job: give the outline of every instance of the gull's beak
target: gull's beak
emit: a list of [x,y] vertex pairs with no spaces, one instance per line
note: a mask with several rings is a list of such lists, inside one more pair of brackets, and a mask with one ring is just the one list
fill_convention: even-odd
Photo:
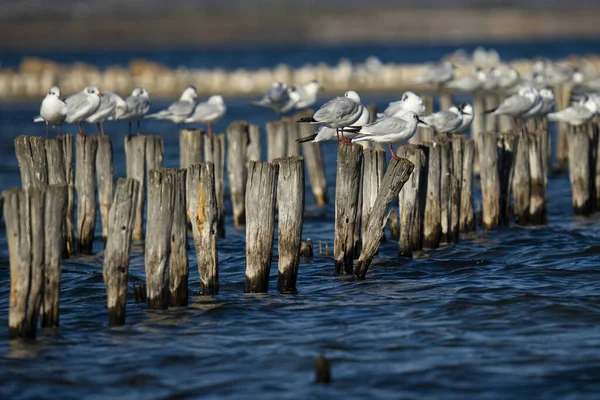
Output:
[[470,115],[472,114],[463,111],[462,114],[465,115]]
[[419,118],[418,117],[417,121],[423,124],[428,126],[428,124]]
[[102,97],[104,95],[100,92],[98,92],[98,96]]

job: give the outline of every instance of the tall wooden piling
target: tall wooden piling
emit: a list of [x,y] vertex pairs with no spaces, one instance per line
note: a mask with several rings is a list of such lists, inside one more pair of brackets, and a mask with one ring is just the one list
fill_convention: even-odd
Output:
[[354,272],[355,279],[365,279],[369,267],[379,247],[385,227],[389,205],[398,195],[400,191],[409,178],[414,168],[412,163],[405,159],[392,159],[388,167],[384,176],[380,191],[374,204],[369,217],[367,229],[368,235],[356,268]]
[[383,149],[376,148],[372,149],[364,149],[363,154],[363,164],[364,164],[362,180],[362,205],[361,221],[362,242],[366,241],[366,231],[367,223],[372,207],[376,200],[385,171],[385,162],[386,154]]
[[245,292],[250,293],[260,293],[268,291],[275,220],[277,186],[279,166],[275,164],[252,161],[248,163],[248,183],[245,201],[247,210],[246,233],[246,279]]
[[299,124],[292,118],[287,117],[281,120],[285,123],[286,140],[287,142],[286,156],[300,156],[300,150],[299,143],[297,142],[299,131]]
[[463,166],[463,156],[465,137],[461,135],[454,135],[451,139],[451,147],[452,155],[451,172],[450,176],[451,180],[450,201],[450,222],[448,238],[448,242],[453,243],[459,243],[460,221],[461,197],[461,190]]
[[[491,113],[485,116],[486,119],[485,124],[485,129],[488,131],[497,132],[499,131],[498,116]],[[485,98],[485,106],[486,110],[490,110],[494,109],[499,105],[500,99],[496,93],[486,93]]]
[[186,169],[171,169],[166,171],[172,174],[173,184],[173,194],[174,198],[169,259],[169,269],[170,303],[171,306],[188,306],[188,283],[189,269],[187,253],[187,217],[186,182]]
[[96,158],[96,165],[99,205],[100,207],[102,234],[103,241],[106,245],[108,230],[108,223],[109,213],[113,198],[114,182],[114,175],[113,158],[112,145],[110,136],[97,136],[98,144],[98,148]]
[[436,136],[434,139],[434,143],[440,147],[440,203],[441,225],[441,242],[448,243],[450,238],[451,199],[451,183],[452,152],[450,139],[445,135],[441,134]]
[[179,140],[180,148],[180,168],[187,168],[191,165],[201,163],[202,161],[202,141],[203,131],[198,129],[196,130],[184,129],[186,128],[180,130]]
[[[25,196],[29,198],[29,211],[27,226],[30,230],[30,270],[29,299],[27,307],[27,312],[25,332],[25,336],[29,338],[35,338],[36,334],[37,324],[43,302],[44,294],[44,236],[45,188],[29,188]],[[55,250],[59,253],[62,247],[59,241]]]
[[277,186],[278,216],[278,253],[279,257],[278,272],[278,290],[282,293],[293,293],[297,292],[296,285],[302,236],[305,191],[304,178],[304,162],[302,157],[294,156],[273,160],[279,167]]
[[528,147],[529,151],[530,183],[530,199],[529,220],[531,224],[538,225],[544,225],[547,221],[546,193],[547,179],[547,158],[545,137],[547,134],[545,131],[540,133],[533,133],[528,135],[529,143]]
[[501,190],[499,173],[497,135],[491,132],[482,132],[480,136],[481,147],[479,148],[480,175],[483,205],[482,223],[485,229],[491,229],[500,225],[500,202]]
[[442,231],[441,204],[441,166],[442,148],[438,143],[432,142],[424,144],[428,147],[427,156],[427,192],[425,206],[423,226],[423,247],[433,249],[438,248],[440,243]]
[[356,219],[358,211],[359,201],[360,180],[363,162],[363,148],[360,146],[339,146],[338,150],[337,165],[336,190],[336,208],[334,246],[335,274],[351,274],[353,270],[353,263],[355,252],[355,237],[354,239],[355,225],[360,222]]
[[[319,143],[304,142],[301,146],[302,153],[305,160],[310,185],[317,204],[317,205],[322,206],[326,205],[328,201],[327,196],[327,187],[324,169],[324,165],[321,144]],[[299,137],[307,137],[314,133],[314,126],[302,122],[299,126]],[[294,115],[294,120],[298,120],[303,117],[312,116],[313,110],[306,110]]]
[[65,172],[65,176],[67,187],[67,210],[65,220],[65,231],[66,243],[65,256],[72,256],[75,252],[75,219],[74,215],[75,191],[75,186],[73,160],[73,136],[69,135],[66,135],[59,138],[62,143]]
[[453,104],[453,98],[452,94],[449,90],[442,89],[439,93],[439,104],[440,110],[448,110]]
[[77,219],[78,249],[81,254],[91,254],[93,250],[93,246],[96,218],[96,210],[97,206],[96,195],[96,159],[98,147],[98,136],[85,135],[77,135],[76,140],[76,160],[77,170],[75,186],[77,191],[78,204],[77,209]]
[[584,125],[579,127],[571,127],[570,137],[568,142],[569,146],[568,160],[569,166],[569,176],[571,184],[572,194],[572,202],[573,210],[575,215],[588,215],[592,213],[594,208],[593,189],[593,183],[594,181],[592,172],[595,168],[593,161],[593,152],[592,139],[589,126]]
[[422,229],[424,201],[427,189],[427,159],[423,148],[416,145],[409,145],[398,148],[399,153],[397,153],[400,157],[408,159],[413,165],[413,171],[405,185],[403,190],[399,192],[399,202],[402,206],[400,216],[400,226],[398,255],[405,257],[412,257],[414,251],[422,249]]
[[473,231],[476,229],[475,223],[473,201],[473,172],[474,162],[475,142],[472,138],[464,142],[461,181],[460,208],[459,216],[460,220],[460,232],[465,233]]
[[211,137],[207,137],[205,141],[205,162],[211,162],[214,166],[214,177],[215,191],[217,206],[217,233],[218,237],[223,238],[225,237],[225,225],[224,186],[225,164],[225,137],[222,133],[217,135],[213,134]]
[[486,130],[486,116],[482,113],[487,112],[483,92],[478,91],[473,94],[472,102],[473,100],[473,119],[471,125],[471,138],[475,141],[474,156],[474,162],[473,169],[475,174],[479,174],[480,161],[479,160],[479,153],[481,145],[480,134]]
[[249,132],[249,142],[247,148],[247,161],[261,161],[261,135],[260,126],[255,124],[250,124],[248,132]]
[[[569,139],[571,135],[571,128],[566,122],[555,122],[557,128],[556,153],[556,162],[554,169],[558,171],[564,171],[569,165]],[[555,90],[556,109],[561,110],[567,107],[570,103],[571,89],[568,85],[560,85]]]
[[145,135],[145,144],[146,178],[146,183],[148,180],[148,174],[150,170],[163,168],[163,160],[164,146],[163,141],[161,137],[156,135]]
[[141,184],[134,178],[120,178],[117,183],[114,199],[109,212],[108,232],[103,265],[103,279],[107,290],[108,320],[110,326],[124,325],[126,318],[126,300],[129,262],[130,258],[130,245],[134,226],[137,194]]
[[528,225],[530,221],[530,208],[531,184],[529,158],[529,134],[523,131],[518,131],[518,143],[515,155],[515,162],[513,182],[513,213],[516,225]]
[[227,129],[227,140],[228,150],[227,165],[234,223],[237,228],[245,225],[246,216],[245,203],[245,198],[247,175],[246,161],[248,137],[248,123],[243,121],[236,121],[231,123]]
[[24,136],[18,136],[14,141],[14,146],[21,175],[22,189],[26,190],[32,187],[40,187],[48,184],[48,172],[45,147],[45,139],[40,137]]
[[517,151],[518,139],[518,134],[514,132],[507,132],[498,135],[498,173],[500,185],[499,223],[504,226],[509,226],[511,214],[510,201],[513,176],[514,176],[515,152]]
[[217,230],[218,212],[215,187],[215,179],[214,166],[211,161],[206,163],[193,165],[188,168],[187,175],[187,182],[189,199],[188,216],[191,224],[200,280],[200,290],[203,295],[215,295],[219,293],[218,270],[217,237]]
[[148,215],[146,228],[145,261],[146,283],[148,307],[155,309],[167,309],[169,304],[169,274],[167,266],[169,258],[172,229],[173,211],[175,192],[175,175],[168,170],[163,169],[150,171],[148,185]]
[[267,144],[267,160],[270,162],[277,158],[285,157],[287,150],[287,140],[286,123],[284,120],[270,121],[266,124]]
[[[66,189],[67,181],[65,159],[63,148],[63,138],[59,137],[55,139],[49,139],[45,141],[47,165],[48,165],[48,181],[49,185],[65,185]],[[65,208],[65,218],[62,222],[63,226],[61,232],[63,236],[62,240],[62,251],[64,256],[69,256],[69,244],[66,223],[67,225],[67,214]],[[72,135],[68,137],[72,139]]]
[[137,241],[143,240],[143,214],[145,199],[145,149],[146,141],[145,136],[139,135],[133,136],[125,136],[126,171],[127,177],[135,179],[140,183],[140,188],[137,192],[137,198],[135,202],[136,209],[134,226],[132,236],[132,240]]

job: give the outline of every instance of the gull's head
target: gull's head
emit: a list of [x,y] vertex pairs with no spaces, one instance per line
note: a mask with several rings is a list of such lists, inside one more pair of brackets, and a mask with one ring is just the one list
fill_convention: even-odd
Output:
[[296,87],[294,86],[290,86],[287,90],[288,95],[291,101],[296,102],[300,100],[300,94]]
[[592,113],[597,114],[599,110],[596,102],[595,99],[589,96],[586,96],[584,101],[583,103],[584,107],[585,107],[592,112]]
[[209,104],[218,105],[223,105],[224,103],[223,97],[219,95],[214,95],[210,97],[209,98],[207,101]]
[[419,115],[425,112],[425,106],[422,98],[413,92],[409,91],[404,92],[401,100],[403,104],[402,105],[403,110],[407,111],[411,111]]
[[420,123],[426,125],[428,124],[421,120],[417,114],[411,111],[409,111],[401,118],[406,120],[410,125],[414,124],[414,126],[418,125]]
[[196,101],[198,97],[197,89],[193,86],[188,86],[182,93],[181,97],[180,95],[180,100],[192,102]]
[[61,92],[59,88],[55,86],[51,88],[50,88],[47,93],[47,96],[54,96],[60,99],[61,97]]
[[491,76],[492,76],[496,78],[500,78],[502,74],[502,71],[497,67],[495,67],[490,70]]
[[83,92],[87,94],[85,95],[92,96],[97,96],[101,97],[102,95],[102,94],[97,87],[93,86],[88,86],[90,87],[86,87]]
[[474,112],[473,108],[471,104],[466,102],[462,102],[459,107],[459,109],[463,115],[470,115],[472,116]]
[[577,85],[579,85],[583,83],[585,79],[584,74],[580,71],[576,69],[573,73],[571,77],[572,82]]
[[548,100],[555,100],[554,92],[551,90],[547,88],[544,88],[539,91],[539,94],[543,99]]
[[317,80],[313,80],[309,82],[304,86],[304,89],[310,93],[315,94],[322,90],[322,86],[320,82]]
[[344,96],[349,99],[359,104],[361,103],[361,101],[360,97],[357,92],[353,91],[347,91]]

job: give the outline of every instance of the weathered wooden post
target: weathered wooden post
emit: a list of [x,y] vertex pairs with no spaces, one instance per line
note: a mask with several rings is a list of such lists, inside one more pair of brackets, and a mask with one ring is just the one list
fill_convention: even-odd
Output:
[[[492,113],[488,113],[485,117],[486,118],[485,127],[487,131],[497,132],[499,131],[498,122],[498,117]],[[500,99],[498,97],[496,93],[492,93],[488,92],[485,96],[485,104],[486,110],[491,110],[496,108],[499,104]]]
[[278,252],[279,256],[278,275],[278,290],[282,293],[297,293],[296,286],[302,236],[305,191],[304,180],[304,162],[302,157],[294,156],[276,159],[272,161],[279,166],[277,185],[278,217]]
[[399,146],[397,154],[401,157],[408,159],[413,165],[414,169],[404,188],[399,194],[399,201],[401,205],[399,244],[399,256],[412,257],[415,250],[420,250],[422,245],[423,199],[427,190],[427,159],[424,150],[416,145]]
[[285,157],[287,149],[286,124],[284,120],[270,121],[266,124],[267,142],[267,158],[270,163],[277,158]]
[[137,192],[137,198],[135,202],[136,210],[135,219],[132,237],[132,240],[137,241],[143,240],[143,214],[145,199],[145,150],[146,140],[145,136],[139,135],[133,136],[126,136],[124,145],[126,158],[126,167],[127,177],[135,179],[140,183],[140,188]]
[[518,131],[518,143],[515,155],[515,162],[513,184],[513,212],[516,224],[521,225],[528,225],[530,222],[530,210],[531,184],[529,158],[529,141],[528,134],[523,131]]
[[[25,196],[29,198],[29,214],[26,218],[26,229],[30,229],[30,279],[26,323],[25,332],[25,336],[29,338],[35,338],[38,320],[43,302],[44,296],[44,258],[45,234],[44,230],[45,224],[44,218],[45,212],[45,187],[29,188]],[[54,250],[60,253],[62,247],[58,241]],[[54,233],[60,234],[60,231]]]
[[499,173],[498,146],[497,145],[497,134],[490,132],[482,132],[480,136],[481,143],[480,152],[480,175],[483,205],[483,225],[485,229],[492,229],[500,224],[500,203],[501,187]]
[[441,224],[441,236],[440,241],[445,243],[449,242],[451,209],[451,182],[452,152],[450,140],[447,135],[439,134],[434,139],[434,143],[440,147],[440,202]]
[[461,182],[460,207],[459,217],[460,219],[460,232],[465,233],[474,231],[476,227],[475,223],[473,203],[473,172],[474,162],[475,142],[472,138],[464,142]]
[[255,124],[250,124],[248,132],[249,132],[249,142],[247,148],[247,161],[261,161],[261,135],[260,126]]
[[471,126],[471,138],[475,141],[473,173],[479,174],[480,161],[479,160],[479,154],[481,145],[480,134],[486,131],[486,116],[483,114],[486,110],[483,92],[478,91],[473,94],[472,102],[473,100],[473,118]]
[[547,174],[547,155],[544,140],[544,136],[547,132],[529,134],[528,140],[530,176],[530,199],[529,220],[531,224],[538,225],[546,224],[547,220],[546,196]]
[[69,135],[66,135],[59,138],[62,143],[67,191],[67,209],[65,221],[66,241],[65,256],[70,256],[75,254],[75,219],[74,215],[75,191],[74,170],[73,163],[73,136]]
[[363,249],[356,268],[354,274],[355,279],[360,280],[365,279],[369,267],[379,247],[384,230],[389,206],[392,201],[397,198],[400,191],[409,178],[414,168],[412,163],[405,159],[392,159],[385,173],[379,194],[373,207],[368,221],[367,232],[368,230],[367,240],[364,244]]
[[180,146],[180,168],[187,168],[191,165],[201,163],[202,161],[202,139],[203,131],[198,129],[196,130],[184,129],[186,128],[180,130],[179,140]]
[[277,185],[279,168],[277,164],[266,163],[251,161],[248,165],[248,184],[245,198],[247,211],[246,232],[246,279],[245,292],[250,293],[260,293],[268,291],[275,220]]
[[423,247],[433,249],[438,248],[440,243],[442,231],[441,208],[441,166],[442,148],[438,143],[432,142],[424,144],[428,147],[427,156],[427,192],[425,204],[423,227]]
[[217,211],[218,215],[217,220],[217,233],[218,237],[223,238],[225,237],[225,225],[224,186],[225,164],[225,136],[222,134],[214,134],[210,137],[207,137],[205,141],[205,162],[212,162],[214,166],[214,172],[215,190],[217,205]]
[[367,240],[366,235],[366,231],[367,223],[371,209],[376,200],[385,171],[385,162],[386,154],[384,150],[379,148],[370,149],[366,148],[363,151],[363,165],[364,163],[362,182],[362,213],[361,217],[362,221],[361,225],[362,239],[363,243]]
[[360,179],[363,163],[363,148],[360,146],[339,146],[338,150],[337,165],[336,192],[336,208],[334,246],[335,274],[352,274],[355,251],[355,242],[354,238],[355,226],[359,222],[356,218],[358,212],[359,200]]
[[[301,145],[304,158],[308,173],[309,180],[317,205],[322,206],[327,205],[327,192],[322,151],[320,143],[305,142]],[[305,137],[314,134],[314,126],[302,123],[303,124],[299,124],[299,137]],[[312,109],[304,112],[298,113],[294,116],[294,120],[299,120],[300,118],[313,115]]]
[[590,215],[593,211],[594,200],[593,197],[593,184],[594,180],[592,177],[593,165],[593,153],[592,142],[589,129],[589,126],[584,125],[580,127],[571,127],[571,131],[568,143],[569,145],[568,161],[569,165],[569,175],[572,191],[572,200],[573,210],[575,215]]
[[[557,129],[556,152],[556,162],[554,169],[558,171],[564,171],[569,165],[568,154],[569,156],[569,139],[571,135],[571,128],[567,123],[563,122],[556,123]],[[567,85],[563,85],[555,88],[556,109],[561,110],[569,106],[571,94],[571,88]]]
[[75,184],[78,198],[77,217],[78,249],[81,254],[91,254],[93,250],[93,246],[96,218],[96,210],[97,206],[96,195],[96,159],[98,147],[98,136],[85,135],[77,135],[76,140],[76,159],[77,171]]
[[107,292],[108,318],[110,326],[124,325],[126,318],[126,300],[129,262],[130,258],[130,245],[134,226],[137,194],[141,184],[134,178],[120,178],[117,183],[114,199],[110,209],[108,221],[108,232],[103,265],[103,278]]
[[172,174],[173,178],[174,196],[169,263],[170,306],[188,306],[188,285],[189,269],[187,253],[187,211],[186,188],[186,169],[169,169],[168,172]]
[[450,225],[448,241],[451,243],[459,243],[460,222],[461,194],[461,189],[463,166],[463,150],[466,137],[459,135],[454,135],[451,139],[452,161],[450,208]]
[[297,142],[299,130],[299,124],[292,118],[287,117],[282,120],[285,125],[286,139],[287,143],[286,156],[299,156],[300,152],[299,143]]
[[187,175],[187,184],[189,197],[188,216],[191,223],[200,279],[201,293],[205,295],[215,295],[219,293],[218,270],[217,237],[217,230],[218,212],[216,196],[214,167],[211,161],[206,163],[193,165],[188,168]]
[[227,161],[227,165],[234,223],[236,227],[240,227],[244,225],[246,219],[245,198],[247,174],[246,161],[248,137],[248,123],[243,121],[236,121],[231,123],[227,129],[228,154]]
[[388,226],[390,239],[397,240],[399,240],[400,236],[400,230],[399,219],[397,211],[393,208],[390,211],[388,219],[389,224]]
[[510,206],[510,196],[514,171],[514,164],[515,154],[518,144],[518,134],[511,132],[507,132],[496,136],[499,138],[498,149],[498,175],[500,180],[499,215],[499,223],[504,226],[509,226],[511,213]]
[[440,110],[448,110],[453,104],[453,98],[452,94],[449,90],[443,89],[442,88],[439,92],[439,104]]
[[[47,165],[48,165],[48,181],[49,185],[65,185],[65,191],[67,182],[66,178],[65,159],[63,151],[63,147],[62,138],[59,138],[53,139],[49,139],[45,141]],[[66,208],[64,213],[65,217],[65,220],[62,221],[63,227],[61,230],[63,236],[62,241],[62,251],[64,256],[68,256],[68,241],[66,223]]]
[[145,143],[146,177],[146,183],[148,179],[148,174],[150,170],[163,168],[163,160],[164,146],[162,138],[160,136],[152,135],[145,135]]
[[175,192],[175,175],[168,170],[163,169],[150,171],[148,185],[148,215],[146,228],[145,261],[146,283],[148,307],[155,309],[167,309],[169,304],[169,272],[167,266],[170,250]]
[[14,141],[14,145],[21,175],[22,189],[26,190],[32,187],[40,187],[48,184],[48,172],[45,147],[45,139],[40,137],[22,136],[18,136]]
[[109,212],[113,198],[114,180],[113,154],[112,149],[112,145],[110,136],[105,135],[97,137],[98,143],[98,148],[96,158],[96,166],[99,204],[100,208],[102,233],[103,242],[106,244],[108,229],[108,224]]

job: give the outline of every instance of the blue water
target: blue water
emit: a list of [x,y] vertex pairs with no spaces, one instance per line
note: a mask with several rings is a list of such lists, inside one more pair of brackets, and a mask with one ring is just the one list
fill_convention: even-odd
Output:
[[[332,255],[319,254],[318,243],[332,247],[334,206],[318,209],[309,190],[303,236],[312,238],[317,246],[315,258],[301,260],[297,295],[282,295],[276,292],[276,262],[274,258],[270,294],[244,295],[245,232],[233,229],[230,203],[226,204],[226,238],[219,243],[220,294],[211,299],[197,296],[199,286],[194,251],[190,250],[191,306],[157,313],[135,303],[131,292],[128,296],[126,327],[108,328],[102,274],[102,242],[96,239],[94,256],[78,257],[63,261],[60,330],[40,332],[36,343],[8,342],[6,329],[0,329],[0,397],[7,399],[186,399],[190,398],[293,399],[371,398],[392,399],[482,399],[533,398],[596,399],[600,390],[600,227],[597,215],[583,220],[572,216],[568,176],[564,173],[548,177],[548,227],[482,230],[463,238],[459,244],[420,254],[414,259],[397,258],[397,243],[385,241],[364,283],[334,276]],[[12,142],[16,134],[43,135],[44,128],[31,122],[40,105],[36,102],[0,104],[0,191],[21,184]],[[503,45],[510,57],[561,56],[571,51],[594,52],[595,42],[573,42]],[[222,132],[231,121],[240,119],[263,125],[275,116],[267,111],[247,107],[247,99],[228,99],[228,116],[214,128]],[[144,121],[143,132],[162,135],[165,143],[165,167],[178,167],[179,155],[177,129],[162,121]],[[365,48],[364,54],[375,54],[383,59],[432,60],[449,47],[413,48],[408,54],[405,47],[381,47]],[[6,236],[3,225],[0,229],[0,326],[7,327],[9,280]],[[125,175],[123,137],[127,131],[126,125],[109,123],[105,129],[113,139],[116,177]],[[332,360],[333,384],[325,386],[314,384],[314,359],[322,353]],[[130,269],[130,286],[144,281],[143,247],[133,245]],[[328,143],[323,146],[330,199],[334,196],[336,143]],[[183,64],[200,55],[175,50],[146,57],[174,65]],[[306,50],[307,62],[320,59],[332,63],[348,48]],[[260,55],[262,66],[273,66],[295,50],[275,49]],[[394,97],[372,95],[363,100],[383,106]],[[105,64],[125,62],[131,54],[110,54]],[[222,57],[242,61],[251,51],[235,51]],[[168,104],[156,101],[153,110]],[[223,67],[233,68],[232,62],[223,61]],[[98,215],[97,238],[101,235]],[[56,55],[63,62],[67,55]]]

